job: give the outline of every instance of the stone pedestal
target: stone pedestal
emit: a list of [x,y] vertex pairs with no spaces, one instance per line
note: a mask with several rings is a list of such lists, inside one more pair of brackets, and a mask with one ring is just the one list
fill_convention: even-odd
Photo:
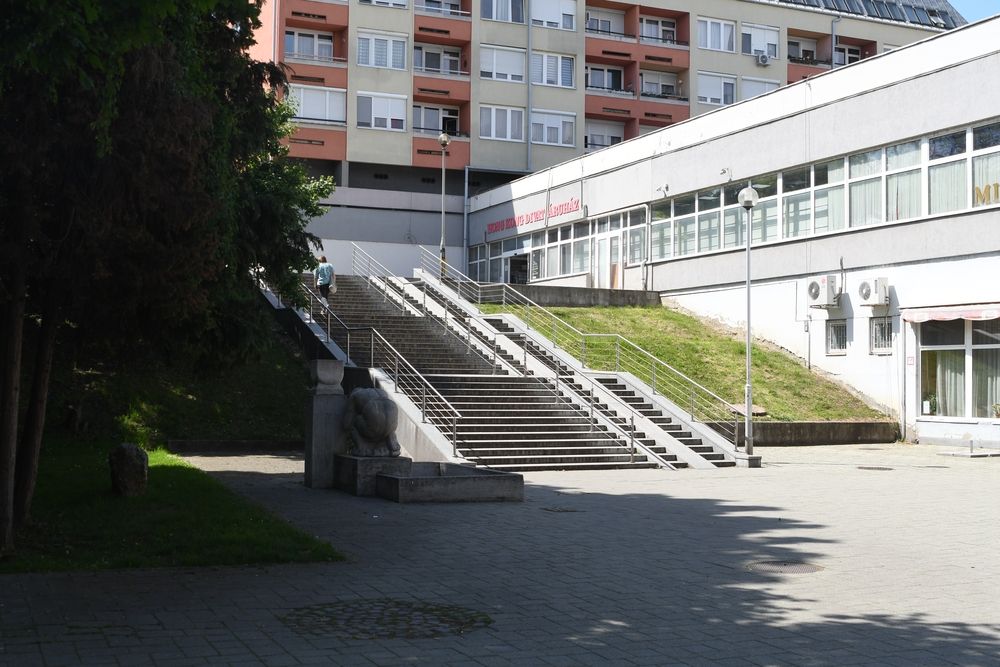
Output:
[[411,469],[412,459],[405,457],[360,457],[342,454],[334,455],[335,487],[358,496],[376,496],[376,476],[381,473],[402,477],[408,477]]
[[315,360],[310,363],[310,372],[314,384],[306,410],[305,437],[304,441],[305,485],[311,488],[334,488],[334,458],[337,453],[346,453],[347,447],[342,427],[343,416],[346,409],[347,399],[340,383],[344,372],[343,362],[332,360]]

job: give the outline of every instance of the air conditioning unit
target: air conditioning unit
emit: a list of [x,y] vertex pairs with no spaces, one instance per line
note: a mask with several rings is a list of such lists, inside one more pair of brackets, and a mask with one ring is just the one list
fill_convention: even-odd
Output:
[[755,55],[757,65],[764,66],[768,66],[770,63],[770,56],[765,53],[759,53]]
[[860,304],[866,306],[881,306],[888,305],[889,301],[889,286],[888,279],[883,277],[865,278],[859,283],[857,292],[860,300]]
[[837,307],[839,294],[837,289],[837,274],[823,275],[807,279],[806,296],[808,307],[823,308]]

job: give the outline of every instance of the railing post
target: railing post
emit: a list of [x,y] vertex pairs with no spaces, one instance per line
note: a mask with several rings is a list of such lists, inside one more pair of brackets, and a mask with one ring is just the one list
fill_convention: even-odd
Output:
[[348,328],[347,333],[347,347],[346,354],[348,359],[351,359],[351,332]]
[[655,396],[657,392],[656,385],[656,360],[651,358],[651,374],[652,384],[651,384],[653,393]]
[[375,364],[374,343],[375,333],[374,329],[372,329],[370,337],[370,366],[374,368]]
[[326,341],[331,343],[332,337],[330,332],[331,330],[331,320],[330,318],[331,312],[328,307],[326,310]]
[[394,375],[395,382],[395,393],[399,393],[399,386],[400,382],[399,375],[399,355],[395,355],[395,377]]
[[497,360],[498,353],[497,352],[498,343],[497,342],[496,336],[494,336],[493,343],[493,349],[492,370],[491,374],[496,374]]
[[422,281],[423,295],[422,310],[425,317],[427,313],[426,301],[427,295],[427,285],[426,280]]
[[630,463],[634,463],[635,457],[635,434],[634,415],[634,411],[630,416],[630,432],[631,440],[630,438],[631,446],[630,459]]
[[502,286],[501,288],[502,298],[502,305],[506,307],[506,286]]
[[453,456],[457,457],[457,424],[458,416],[453,414],[452,421],[452,432],[453,452]]
[[615,371],[618,372],[620,371],[620,339],[616,337],[615,341],[616,345],[616,352]]
[[586,337],[582,335],[581,340],[581,361],[583,366],[586,367],[587,363],[587,352]]
[[694,395],[694,389],[691,389],[690,394],[690,398],[689,413],[692,420],[695,420],[694,407],[695,400]]
[[523,357],[523,361],[524,373],[526,374],[528,373],[527,364],[527,355],[528,351],[527,346],[527,338],[525,334],[522,334],[521,337],[522,343]]
[[426,392],[427,386],[425,381],[421,385],[422,392],[421,405],[421,420],[424,424],[427,421],[426,416]]

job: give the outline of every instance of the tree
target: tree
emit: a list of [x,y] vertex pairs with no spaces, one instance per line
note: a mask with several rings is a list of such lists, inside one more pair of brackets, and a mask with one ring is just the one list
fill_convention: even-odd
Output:
[[[253,62],[248,55],[261,4],[244,0],[24,0],[0,28],[5,45],[0,78],[0,372],[0,554],[13,549],[14,526],[29,519],[44,422],[53,350],[61,324],[71,322],[77,335],[110,342],[152,341],[167,351],[237,358],[252,348],[254,324],[240,307],[254,299],[253,271],[262,271],[273,284],[289,288],[296,273],[310,266],[315,239],[304,229],[333,185],[325,179],[311,180],[287,158],[280,140],[288,134],[290,112],[279,100],[286,78],[275,64]],[[35,341],[33,359],[24,359],[22,350],[26,325]]]

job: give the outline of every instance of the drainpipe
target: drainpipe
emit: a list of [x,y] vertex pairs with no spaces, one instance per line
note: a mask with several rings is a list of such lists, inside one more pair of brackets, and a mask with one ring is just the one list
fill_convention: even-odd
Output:
[[832,39],[831,48],[831,70],[837,66],[835,62],[835,50],[837,43],[836,24],[842,20],[842,17],[839,15],[831,20],[831,35]]
[[469,262],[469,167],[468,163],[464,168],[464,187],[463,210],[463,248],[465,259],[465,263],[461,270],[463,274],[468,270]]
[[531,4],[530,0],[525,0],[524,5],[526,29],[527,29],[527,58],[526,62],[527,108],[528,116],[526,119],[525,137],[526,141],[526,170],[529,174],[533,171],[532,166],[531,117],[532,101],[533,97],[532,93],[531,68],[532,49],[533,43],[532,37]]

